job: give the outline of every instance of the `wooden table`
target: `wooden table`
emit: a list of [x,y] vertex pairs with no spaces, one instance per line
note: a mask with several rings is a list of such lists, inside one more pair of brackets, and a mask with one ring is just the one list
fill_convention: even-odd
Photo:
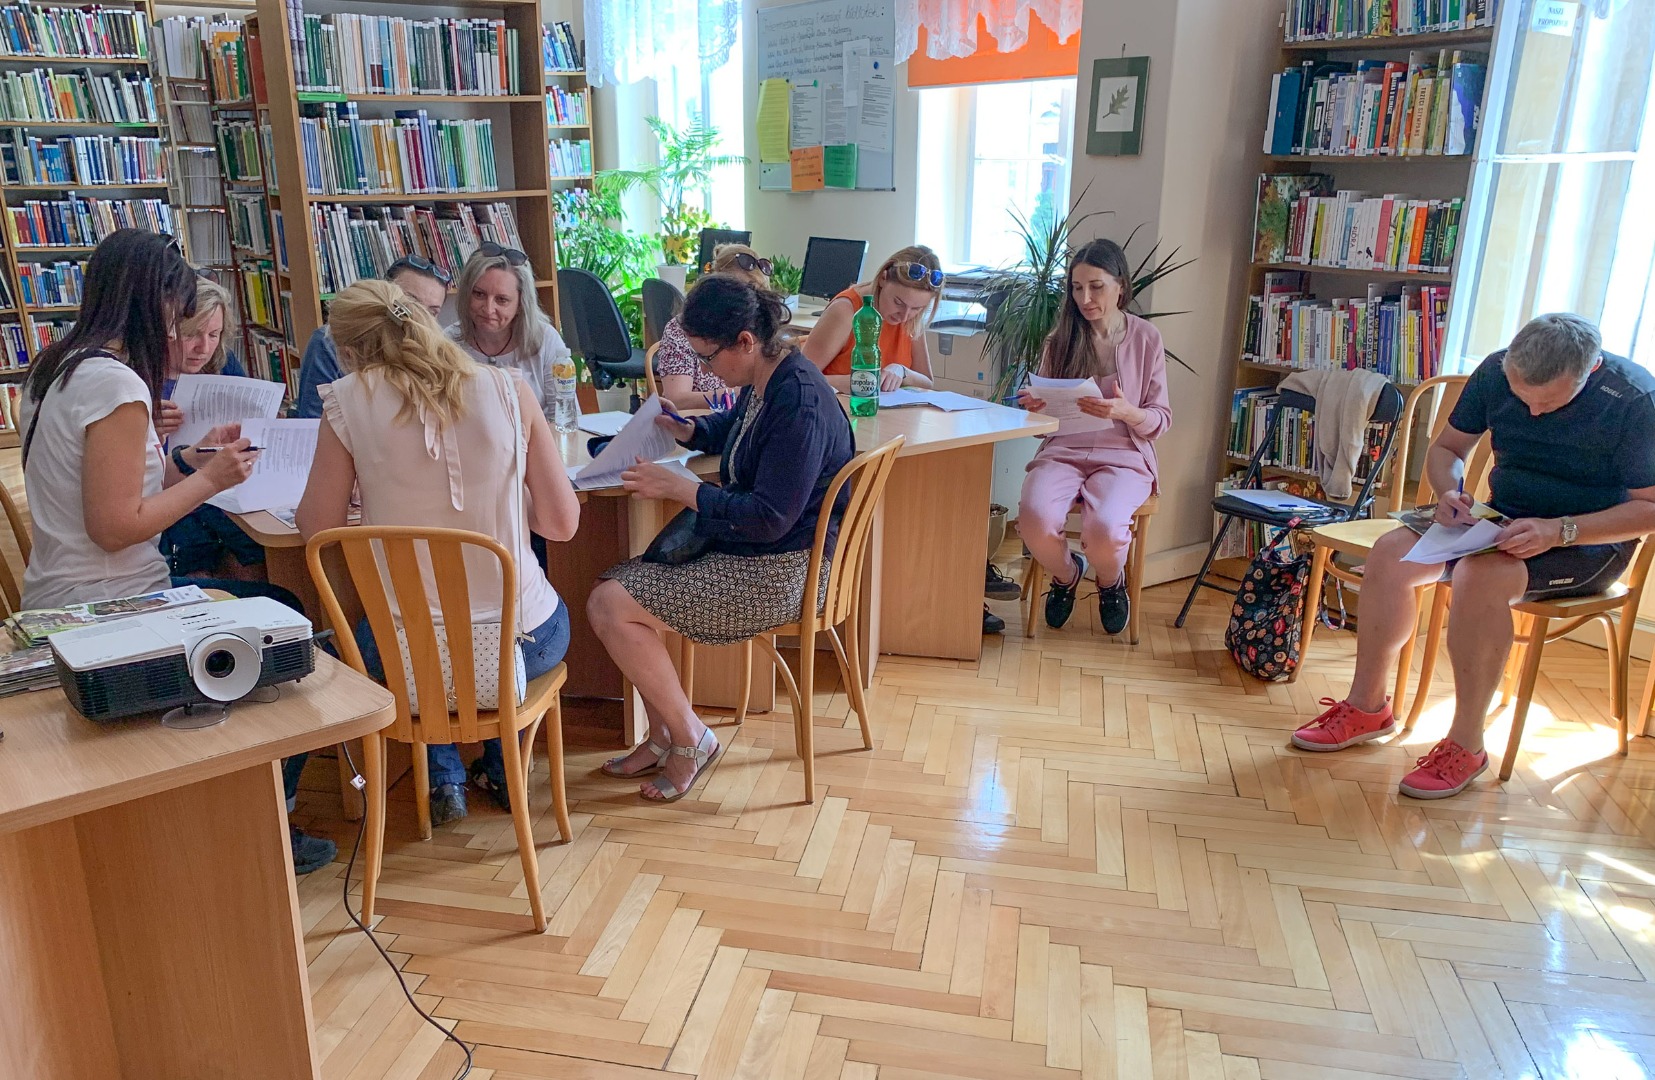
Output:
[[0,1075],[10,1080],[149,1080],[160,1077],[235,1077],[239,1080],[301,1080],[320,1076],[313,1040],[310,1001],[279,759],[375,731],[392,721],[390,693],[318,652],[316,674],[282,688],[276,703],[238,705],[224,724],[190,732],[163,728],[154,717],[97,725],[78,716],[58,690],[0,698],[0,972],[0,1008],[7,1032],[0,1040]]

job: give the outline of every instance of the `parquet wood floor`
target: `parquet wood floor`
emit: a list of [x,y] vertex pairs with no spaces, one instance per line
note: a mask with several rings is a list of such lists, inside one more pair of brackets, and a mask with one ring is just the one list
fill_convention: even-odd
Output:
[[[673,808],[652,807],[593,771],[608,751],[574,748],[567,772],[577,838],[558,845],[540,758],[533,801],[550,933],[533,937],[509,819],[474,800],[470,819],[417,842],[406,779],[393,796],[380,932],[423,1003],[476,1047],[477,1078],[631,1080],[675,1075],[713,1080],[1094,1080],[1629,1078],[1655,1073],[1655,752],[1640,738],[1628,759],[1614,757],[1602,652],[1567,642],[1549,651],[1521,762],[1505,786],[1488,774],[1462,797],[1434,804],[1400,799],[1395,780],[1446,728],[1446,686],[1409,740],[1320,757],[1287,748],[1286,733],[1349,677],[1353,636],[1319,634],[1306,676],[1294,687],[1243,682],[1222,654],[1223,599],[1204,600],[1184,631],[1170,628],[1184,586],[1147,590],[1145,642],[1133,649],[1102,637],[1092,609],[1062,632],[988,639],[978,665],[882,659],[874,692],[876,750],[861,752],[843,693],[830,687],[818,701],[819,803],[804,807],[786,713],[719,731],[730,749],[704,786]],[[459,1057],[404,1006],[389,973],[341,911],[341,863],[300,880],[318,1037],[329,1080],[441,1080]],[[300,823],[348,843],[329,762],[318,762],[301,796]],[[1491,745],[1504,746],[1505,716],[1492,720]]]

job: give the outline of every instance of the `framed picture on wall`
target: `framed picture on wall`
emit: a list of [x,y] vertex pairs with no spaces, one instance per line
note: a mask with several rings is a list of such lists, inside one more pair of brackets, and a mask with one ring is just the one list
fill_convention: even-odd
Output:
[[1149,58],[1145,56],[1098,59],[1094,63],[1091,82],[1091,98],[1086,152],[1090,155],[1117,156],[1138,155],[1141,151]]

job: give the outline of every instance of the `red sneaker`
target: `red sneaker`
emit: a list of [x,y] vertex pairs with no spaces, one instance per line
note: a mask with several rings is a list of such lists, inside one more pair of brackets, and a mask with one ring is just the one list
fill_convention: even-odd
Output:
[[1489,760],[1486,751],[1470,752],[1450,738],[1443,738],[1428,754],[1417,761],[1417,767],[1403,778],[1399,786],[1401,793],[1416,799],[1442,799],[1458,794],[1475,778],[1488,768]]
[[1378,712],[1364,712],[1353,707],[1349,702],[1323,698],[1318,704],[1329,707],[1313,721],[1298,729],[1291,738],[1292,745],[1303,750],[1321,752],[1339,751],[1353,745],[1389,735],[1397,729],[1389,702]]

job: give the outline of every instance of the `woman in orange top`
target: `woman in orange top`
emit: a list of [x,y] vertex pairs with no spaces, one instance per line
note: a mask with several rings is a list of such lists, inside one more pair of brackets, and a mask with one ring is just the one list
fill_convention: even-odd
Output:
[[848,391],[854,340],[851,321],[869,295],[883,320],[879,341],[882,370],[881,389],[888,392],[905,386],[929,389],[932,380],[925,332],[941,298],[944,278],[936,254],[926,246],[912,246],[899,250],[887,259],[869,282],[853,285],[833,298],[804,342],[801,351],[827,376],[830,384],[841,393]]

